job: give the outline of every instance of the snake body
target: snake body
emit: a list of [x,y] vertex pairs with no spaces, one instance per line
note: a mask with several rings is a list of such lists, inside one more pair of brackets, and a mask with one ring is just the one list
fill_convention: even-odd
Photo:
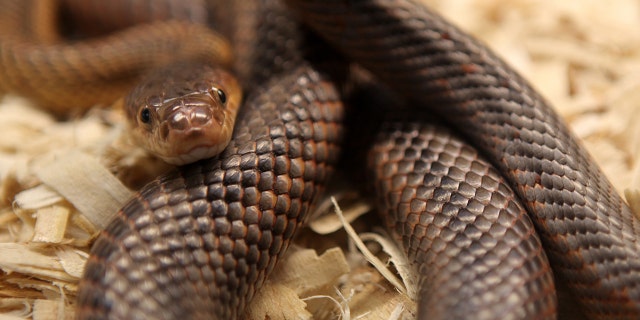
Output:
[[530,213],[548,254],[556,275],[570,287],[587,314],[594,318],[636,318],[640,313],[640,224],[592,159],[542,97],[524,80],[487,48],[428,9],[408,0],[381,1],[293,1],[288,1],[303,17],[304,21],[350,58],[367,68],[385,82],[415,103],[435,110],[478,148],[506,177]]
[[[233,139],[225,151],[216,158],[201,161],[181,168],[147,186],[119,212],[114,222],[107,227],[94,245],[78,294],[78,318],[236,319],[240,318],[245,307],[281,256],[329,177],[338,158],[342,127],[342,103],[334,82],[305,61],[297,42],[289,55],[296,64],[284,66],[274,62],[240,73],[241,78],[266,80],[250,93],[238,117]],[[262,10],[289,15],[278,1],[264,1]],[[273,38],[257,36],[246,40],[255,41],[257,47],[273,42]],[[269,24],[278,20],[265,15],[261,24]],[[283,37],[274,40],[282,46]]]
[[[241,312],[270,271],[303,221],[311,203],[330,174],[330,164],[335,162],[340,134],[341,104],[336,89],[310,67],[299,67],[292,75],[270,85],[248,98],[246,109],[239,117],[234,139],[216,161],[204,161],[183,167],[149,185],[124,207],[94,245],[78,295],[78,318],[146,318],[167,319],[188,318],[192,319],[207,318],[230,319],[240,317]],[[272,108],[276,105],[281,106],[277,112]]]
[[[367,133],[356,132],[355,143],[362,145],[364,140],[372,140],[366,155],[369,181],[374,182],[375,199],[382,219],[404,249],[420,276],[418,303],[418,319],[494,319],[498,318],[519,319],[554,318],[558,312],[556,291],[550,266],[538,236],[529,217],[512,190],[498,172],[472,147],[445,127],[437,124],[438,120],[429,110],[416,110],[403,104],[402,99],[378,83],[359,85],[351,98],[355,108],[366,106],[366,112],[379,116],[356,116],[358,122],[365,121],[374,127]],[[354,168],[361,166],[362,158],[347,152]],[[347,134],[359,126],[347,122]],[[346,150],[359,150],[354,146]],[[357,110],[351,113],[362,114]]]
[[[434,110],[481,151],[476,152],[447,131],[421,122],[390,124],[370,151],[370,169],[384,216],[423,276],[419,318],[464,318],[470,314],[482,318],[554,318],[557,307],[547,255],[558,281],[566,282],[591,318],[633,318],[640,314],[639,224],[596,165],[549,106],[531,87],[488,49],[435,14],[410,0],[308,1],[287,0],[288,4],[303,21],[351,60],[370,70],[378,79],[405,97],[413,110]],[[301,224],[329,176],[338,156],[343,114],[338,80],[301,53],[303,34],[284,26],[293,22],[291,13],[276,0],[265,0],[231,5],[239,12],[252,12],[261,7],[267,13],[237,22],[228,32],[239,55],[268,64],[235,67],[244,86],[251,89],[230,144],[220,156],[183,166],[143,188],[119,213],[94,244],[78,294],[78,318],[238,318]],[[72,65],[69,70],[91,69],[93,51],[77,51],[99,47],[109,38],[121,45],[97,51],[105,60],[115,48],[129,51],[137,37],[153,40],[137,32],[163,33],[157,28],[142,26],[112,34],[93,44],[37,46],[34,42],[22,44],[10,37],[0,43],[1,58],[7,61],[18,61],[19,68],[0,77],[0,89],[12,90],[32,82],[33,61],[46,61],[50,69],[36,71],[44,75],[61,74],[55,68]],[[59,100],[44,88],[33,95],[43,101]],[[266,54],[259,56],[245,48],[251,41]],[[534,223],[525,215],[515,199],[520,198]],[[311,51],[324,53],[330,49],[321,46]],[[248,33],[239,25],[253,26]],[[191,28],[182,22],[165,22]],[[70,59],[82,52],[82,59]],[[507,178],[504,184],[496,172]]]

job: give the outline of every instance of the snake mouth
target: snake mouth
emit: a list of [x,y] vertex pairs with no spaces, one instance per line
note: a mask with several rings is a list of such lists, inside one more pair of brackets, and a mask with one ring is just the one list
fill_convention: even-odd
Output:
[[194,162],[203,159],[210,158],[220,153],[224,148],[224,146],[216,145],[211,146],[205,146],[197,147],[185,153],[177,154],[173,156],[160,156],[161,159],[166,162],[175,165],[182,165]]
[[209,158],[221,152],[227,145],[231,137],[231,133],[222,129],[221,125],[212,120],[200,125],[190,125],[186,130],[171,129],[167,129],[166,135],[161,139],[163,142],[163,152],[158,152],[157,155],[168,163],[180,165],[206,158]]

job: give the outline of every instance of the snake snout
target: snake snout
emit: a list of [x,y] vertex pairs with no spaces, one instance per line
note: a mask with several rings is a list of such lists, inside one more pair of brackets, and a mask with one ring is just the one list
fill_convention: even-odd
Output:
[[212,100],[205,97],[186,97],[176,100],[170,105],[165,108],[165,112],[160,116],[163,121],[163,128],[160,129],[162,139],[169,139],[171,134],[186,135],[199,135],[208,130],[219,130],[224,119],[224,115],[214,103]]

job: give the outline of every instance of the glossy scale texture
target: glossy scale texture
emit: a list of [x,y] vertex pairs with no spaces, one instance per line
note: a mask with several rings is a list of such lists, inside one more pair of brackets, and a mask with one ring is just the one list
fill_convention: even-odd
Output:
[[311,0],[287,0],[304,21],[352,60],[356,61],[405,97],[417,108],[428,108],[438,113],[494,164],[516,192],[531,216],[550,260],[555,275],[568,286],[588,316],[594,318],[637,318],[640,313],[640,223],[586,151],[544,99],[525,81],[484,45],[420,4],[410,0],[331,1]]

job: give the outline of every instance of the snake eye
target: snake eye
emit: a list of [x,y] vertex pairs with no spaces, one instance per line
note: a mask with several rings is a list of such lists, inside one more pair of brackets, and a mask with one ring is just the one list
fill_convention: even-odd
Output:
[[151,113],[148,107],[146,107],[142,109],[140,113],[140,121],[143,123],[147,124],[151,122]]
[[216,92],[219,98],[223,104],[226,103],[227,99],[226,95],[223,90],[219,89],[216,89]]

